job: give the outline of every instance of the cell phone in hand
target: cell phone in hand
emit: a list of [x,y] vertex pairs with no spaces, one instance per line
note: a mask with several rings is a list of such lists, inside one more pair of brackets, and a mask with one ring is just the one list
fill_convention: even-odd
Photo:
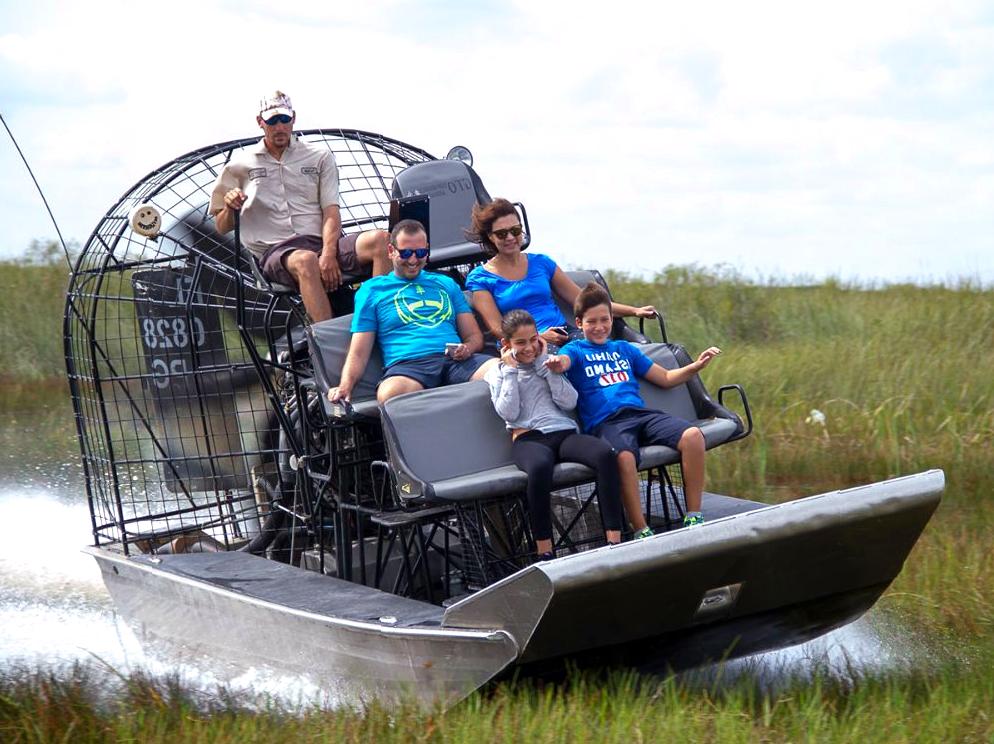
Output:
[[568,335],[568,326],[562,325],[564,326],[556,326],[550,327],[550,329],[559,333],[563,335]]
[[458,343],[446,343],[444,352],[446,356],[453,357],[456,350],[462,345]]

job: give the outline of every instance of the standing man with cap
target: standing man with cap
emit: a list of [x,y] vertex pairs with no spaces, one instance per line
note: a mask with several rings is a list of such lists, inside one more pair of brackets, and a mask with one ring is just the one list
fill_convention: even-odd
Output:
[[337,167],[333,153],[328,149],[300,141],[292,134],[295,115],[290,99],[284,92],[277,91],[261,100],[257,121],[265,136],[256,146],[236,153],[215,180],[209,208],[221,235],[234,229],[235,213],[241,213],[240,232],[242,241],[260,263],[263,275],[272,282],[297,286],[307,312],[313,322],[331,318],[332,312],[327,293],[351,278],[389,273],[393,267],[387,255],[388,234],[382,229],[342,236]]

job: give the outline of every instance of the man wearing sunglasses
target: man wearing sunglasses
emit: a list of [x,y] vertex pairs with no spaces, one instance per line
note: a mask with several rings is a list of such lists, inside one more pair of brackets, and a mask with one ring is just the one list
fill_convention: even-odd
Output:
[[333,316],[327,293],[356,279],[387,273],[392,268],[387,255],[387,232],[376,230],[342,236],[337,165],[332,151],[297,140],[292,131],[296,116],[289,97],[279,90],[261,100],[256,121],[265,135],[256,146],[236,153],[215,180],[209,208],[221,235],[233,230],[235,214],[240,213],[240,238],[260,263],[263,275],[272,282],[298,287],[308,316],[315,322]]
[[454,280],[442,274],[423,270],[429,255],[425,230],[417,220],[401,220],[391,231],[388,252],[394,272],[365,281],[357,292],[352,327],[352,337],[339,386],[328,391],[331,402],[349,400],[353,387],[362,376],[375,344],[379,343],[385,370],[377,389],[377,398],[380,403],[403,393],[480,379],[499,360],[479,353],[483,346],[483,336],[464,295]]

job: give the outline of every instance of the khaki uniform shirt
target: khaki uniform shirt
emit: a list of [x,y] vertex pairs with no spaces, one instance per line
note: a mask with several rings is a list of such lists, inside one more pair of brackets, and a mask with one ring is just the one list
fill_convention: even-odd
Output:
[[266,149],[262,140],[252,148],[237,152],[215,180],[209,208],[212,215],[224,208],[224,194],[232,188],[241,188],[248,198],[241,209],[240,238],[247,249],[260,258],[268,248],[297,235],[322,235],[323,218],[322,211],[325,207],[338,204],[339,191],[337,165],[331,150],[300,141],[293,135],[280,161],[273,158]]

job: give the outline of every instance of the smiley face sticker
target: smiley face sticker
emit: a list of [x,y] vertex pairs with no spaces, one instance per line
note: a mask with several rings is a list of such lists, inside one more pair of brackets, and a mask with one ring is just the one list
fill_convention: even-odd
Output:
[[158,235],[162,224],[161,214],[152,204],[145,203],[137,206],[130,212],[129,219],[129,224],[134,232],[145,237],[154,238]]

